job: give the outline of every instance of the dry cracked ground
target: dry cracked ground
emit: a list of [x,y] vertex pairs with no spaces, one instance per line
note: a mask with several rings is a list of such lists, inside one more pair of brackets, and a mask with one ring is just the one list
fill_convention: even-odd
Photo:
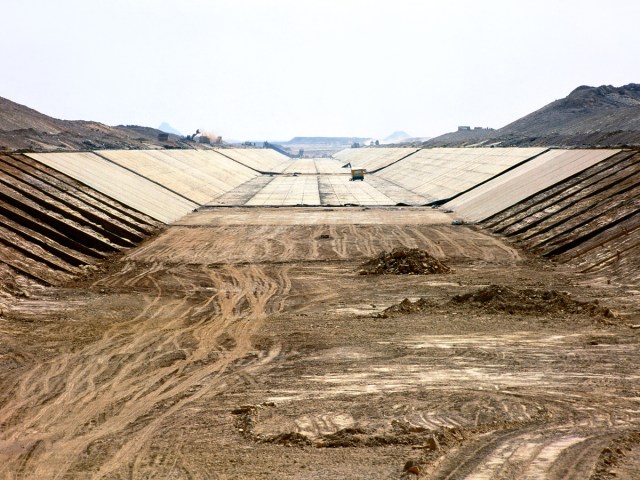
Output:
[[[605,279],[583,278],[571,270],[523,254],[497,237],[464,225],[452,225],[449,215],[426,208],[259,209],[238,208],[197,211],[144,243],[64,288],[46,288],[4,307],[0,321],[0,477],[7,479],[566,479],[640,479],[640,411],[639,292],[607,283]],[[453,297],[491,286],[508,291],[519,289],[566,293],[586,308],[525,311],[517,308],[485,308],[481,303],[451,303]],[[430,275],[358,275],[362,262],[398,247],[420,248],[447,264],[454,272]],[[385,314],[383,310],[406,299],[423,299],[424,308]]]

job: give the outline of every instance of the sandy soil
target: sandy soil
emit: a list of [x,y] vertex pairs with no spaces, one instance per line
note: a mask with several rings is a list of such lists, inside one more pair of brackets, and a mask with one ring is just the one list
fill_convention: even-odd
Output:
[[[562,479],[639,478],[640,468],[640,328],[638,294],[612,285],[590,286],[571,270],[529,257],[493,236],[464,226],[453,226],[448,216],[430,209],[323,209],[246,209],[209,210],[195,213],[80,281],[16,300],[0,312],[0,477],[10,479],[160,478],[175,479],[343,479],[402,478],[467,479]],[[562,312],[494,312],[449,300],[489,285],[561,291],[580,301],[597,301],[615,312],[614,316]],[[420,248],[452,267],[453,273],[429,275],[357,275],[362,262],[397,247]],[[409,314],[380,315],[385,309],[406,299],[428,298],[428,309]]]

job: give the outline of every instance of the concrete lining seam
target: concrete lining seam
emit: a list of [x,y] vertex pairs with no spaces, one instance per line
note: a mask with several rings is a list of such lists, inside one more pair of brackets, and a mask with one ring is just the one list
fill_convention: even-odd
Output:
[[[159,227],[141,217],[134,216],[132,212],[145,217],[161,224],[166,224],[131,206],[127,205],[121,201],[104,193],[99,191],[86,183],[59,170],[44,164],[38,160],[27,156],[28,158],[42,167],[32,167],[36,170],[42,172],[54,178],[57,178],[42,168],[43,166],[53,171],[57,174],[69,179],[88,189],[90,193],[84,192],[64,179],[58,179],[59,181],[101,203],[131,218],[133,218],[141,224],[148,225],[153,231]],[[116,206],[112,206],[96,195],[105,197],[126,209],[120,208]],[[30,166],[30,164],[19,159],[14,156],[10,157]],[[139,229],[141,227],[133,227]]]
[[543,151],[537,154],[527,158],[486,179],[467,189],[454,195],[447,199],[434,202],[430,205],[440,205],[450,201],[479,187],[487,183],[492,180],[501,176],[531,161],[552,150],[552,148],[548,148]]
[[116,162],[111,160],[103,155],[97,152],[93,151],[94,152],[89,152],[107,161],[120,168],[128,171],[170,192],[196,205],[196,209],[199,205],[200,206],[199,202],[189,198],[180,193],[169,188],[164,185],[141,174],[127,167],[121,165]]
[[262,175],[273,175],[278,174],[275,172],[264,172],[256,169],[237,160],[221,152],[221,150],[217,149],[212,149],[212,150],[230,160],[235,162],[236,163],[252,170]]
[[[616,162],[611,165],[601,168],[602,163],[615,157],[621,153],[618,153],[601,161],[590,167],[568,178],[564,181],[539,191],[539,192],[509,207],[486,218],[481,222],[492,222],[492,218],[497,216],[511,208],[516,208],[518,209],[507,217],[496,222],[487,224],[485,228],[495,229],[498,225],[510,219],[515,219],[494,232],[500,233],[521,220],[516,217],[523,215],[528,216],[545,208],[545,206],[531,212],[527,212],[532,208],[548,202],[558,203],[552,199],[560,193],[551,190],[565,184],[570,184],[572,188],[594,177],[599,174],[611,169],[617,165],[628,160],[634,156],[634,154],[629,155]],[[532,204],[519,206],[522,203],[532,200],[539,196],[541,197]],[[584,178],[576,178],[595,168],[596,171]],[[615,175],[615,171],[602,179]],[[563,199],[568,197],[561,197]]]
[[616,152],[600,160],[595,164],[575,172],[571,175],[552,184],[536,192],[505,208],[480,221],[485,222],[507,210],[514,207],[523,202],[526,202],[547,191],[551,190],[556,187],[568,181],[572,178],[607,160],[620,153],[620,151],[616,151]]
[[389,164],[379,168],[366,173],[374,174],[399,162],[417,153],[422,150],[426,150],[425,149],[419,148],[418,149],[396,160]]

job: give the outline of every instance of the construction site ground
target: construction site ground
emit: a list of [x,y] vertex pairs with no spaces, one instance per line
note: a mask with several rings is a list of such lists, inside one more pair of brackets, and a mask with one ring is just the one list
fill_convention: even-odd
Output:
[[[4,305],[0,317],[0,477],[7,479],[383,479],[640,479],[640,290],[582,277],[571,268],[526,254],[499,237],[468,225],[452,225],[453,216],[430,208],[317,208],[211,208],[193,213],[125,253],[110,258],[62,287],[42,288]],[[451,302],[451,298],[491,286],[495,289],[528,289],[567,295],[585,305],[584,309],[490,310],[475,302]],[[397,247],[420,248],[452,268],[452,272],[429,275],[359,275],[362,263]],[[386,309],[405,300],[427,299],[417,311],[385,313]]]

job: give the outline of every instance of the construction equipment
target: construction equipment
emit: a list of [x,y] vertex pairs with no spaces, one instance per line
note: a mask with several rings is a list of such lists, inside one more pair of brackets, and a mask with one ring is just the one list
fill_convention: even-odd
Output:
[[366,171],[366,169],[351,169],[351,181],[354,181],[359,180],[363,182]]
[[186,136],[186,140],[193,141],[195,141],[195,137],[201,133],[199,129],[197,129],[195,133],[192,135],[188,135]]

